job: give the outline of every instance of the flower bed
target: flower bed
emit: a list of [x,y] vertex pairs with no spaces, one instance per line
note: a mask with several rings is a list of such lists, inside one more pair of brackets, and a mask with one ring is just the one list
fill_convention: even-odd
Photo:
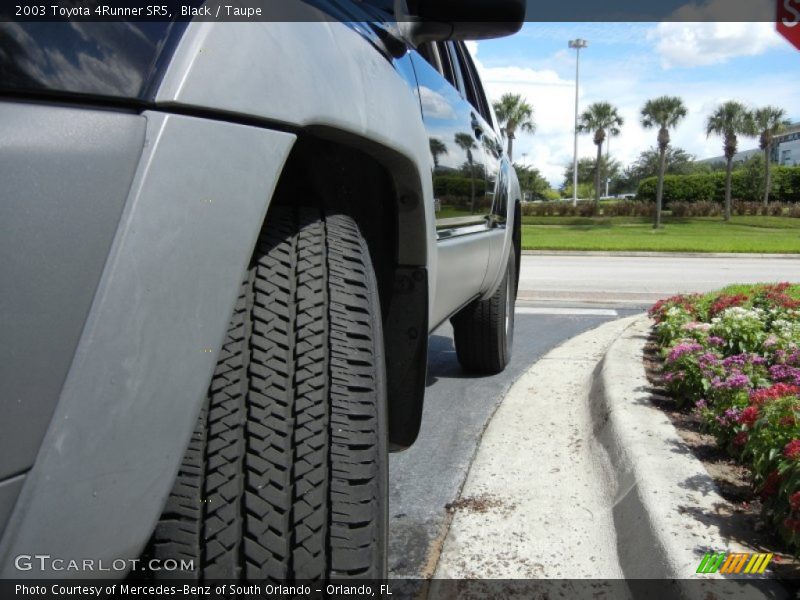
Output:
[[734,286],[713,294],[677,296],[660,301],[650,309],[649,314],[656,321],[655,333],[663,358],[663,382],[679,406],[691,407],[699,413],[705,426],[715,437],[720,447],[751,470],[753,490],[762,500],[766,519],[795,552],[800,551],[800,286],[785,283],[773,285]]

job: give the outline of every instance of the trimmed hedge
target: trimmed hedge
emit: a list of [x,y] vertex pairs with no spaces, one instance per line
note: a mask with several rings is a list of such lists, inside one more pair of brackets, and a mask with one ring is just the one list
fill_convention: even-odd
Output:
[[547,216],[570,217],[592,217],[601,215],[605,217],[630,216],[641,216],[652,217],[655,207],[650,203],[631,201],[623,201],[601,205],[599,213],[593,201],[582,201],[578,202],[577,206],[573,206],[571,201],[526,203],[522,204],[522,215],[540,217]]
[[[434,179],[434,193],[436,197],[446,196],[463,197],[471,197],[471,179],[467,177],[453,175],[453,176],[437,176]],[[476,196],[480,197],[484,195],[486,190],[485,180],[481,177],[474,180],[474,187]]]
[[[663,199],[665,207],[674,202],[724,202],[725,176],[724,171],[707,174],[683,175],[665,175]],[[800,202],[800,167],[784,167],[776,166],[772,168],[771,189],[771,200],[785,202]],[[736,200],[755,201],[760,200],[760,186],[754,186],[751,175],[746,170],[737,170],[732,173],[732,198]],[[656,201],[657,177],[651,177],[641,181],[637,194],[637,199],[647,201]]]

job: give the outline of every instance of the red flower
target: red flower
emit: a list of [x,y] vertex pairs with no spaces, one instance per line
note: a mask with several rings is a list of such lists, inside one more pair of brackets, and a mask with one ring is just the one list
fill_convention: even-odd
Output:
[[728,308],[740,306],[749,300],[748,296],[743,294],[729,295],[722,294],[712,304],[709,310],[710,317],[714,317]]
[[748,406],[743,410],[739,416],[738,421],[739,423],[747,426],[751,428],[758,419],[759,415],[759,409],[755,406]]
[[755,390],[750,393],[749,399],[751,404],[758,406],[770,400],[795,395],[800,395],[800,386],[783,383],[778,383],[768,388]]
[[748,440],[748,433],[743,431],[736,434],[733,440],[733,444],[736,446],[742,446],[746,444]]
[[648,315],[658,323],[662,322],[665,317],[666,311],[674,306],[681,307],[690,314],[694,316],[696,309],[694,302],[701,296],[698,294],[691,294],[689,295],[678,295],[668,298],[660,300],[648,310]]
[[800,307],[800,301],[794,299],[785,293],[791,284],[786,282],[778,284],[764,286],[762,290],[758,295],[769,304],[775,306],[780,306],[787,309],[794,309]]
[[790,498],[790,503],[792,511],[800,511],[800,491],[796,491]]
[[782,477],[777,470],[773,470],[767,477],[762,486],[760,493],[761,498],[766,498],[775,494],[782,479]]
[[795,417],[790,415],[787,415],[780,418],[779,423],[781,426],[788,427],[794,426],[795,422]]
[[795,459],[800,458],[800,439],[795,439],[786,444],[784,451],[784,456],[791,459]]

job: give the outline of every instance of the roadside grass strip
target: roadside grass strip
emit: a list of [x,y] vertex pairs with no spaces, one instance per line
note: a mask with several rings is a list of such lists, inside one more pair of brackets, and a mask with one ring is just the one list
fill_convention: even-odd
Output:
[[771,253],[800,254],[800,219],[776,217],[744,216],[734,217],[727,224],[717,217],[666,218],[664,229],[654,230],[650,219],[637,217],[586,218],[582,217],[522,217],[522,248],[528,250],[588,250],[621,251],[700,252],[736,253]]

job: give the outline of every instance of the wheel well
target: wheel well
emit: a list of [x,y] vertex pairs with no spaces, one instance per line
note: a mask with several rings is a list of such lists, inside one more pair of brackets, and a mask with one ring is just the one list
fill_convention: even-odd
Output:
[[340,210],[355,219],[368,245],[376,276],[383,323],[387,381],[390,449],[397,450],[410,446],[416,438],[420,425],[427,363],[428,289],[425,218],[420,186],[413,186],[419,175],[409,171],[410,164],[388,151],[363,141],[339,136],[328,130],[320,130],[321,135],[306,134],[299,137],[286,163],[272,201],[272,205],[321,203],[326,209]]

